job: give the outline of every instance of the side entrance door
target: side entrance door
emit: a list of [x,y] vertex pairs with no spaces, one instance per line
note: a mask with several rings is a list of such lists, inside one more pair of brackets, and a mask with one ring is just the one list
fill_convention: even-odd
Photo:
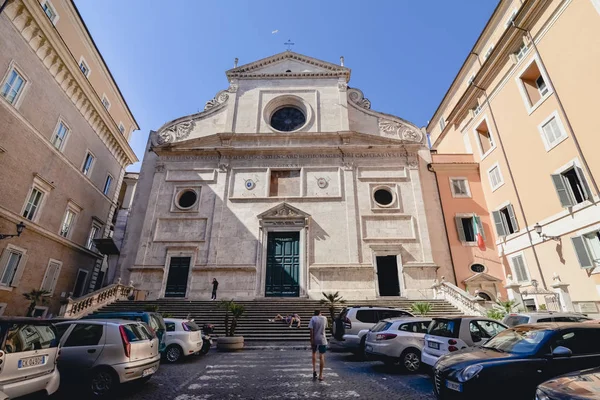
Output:
[[400,296],[400,289],[398,272],[397,259],[395,255],[391,256],[377,256],[376,259],[379,290],[380,296]]
[[299,232],[271,232],[268,234],[267,253],[266,278],[265,297],[299,297]]
[[168,274],[165,292],[165,297],[185,297],[187,288],[188,275],[190,264],[190,257],[172,257],[170,261],[169,273]]

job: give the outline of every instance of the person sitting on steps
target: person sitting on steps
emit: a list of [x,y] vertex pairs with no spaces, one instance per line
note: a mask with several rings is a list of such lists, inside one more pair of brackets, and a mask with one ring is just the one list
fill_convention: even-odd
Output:
[[296,324],[296,327],[299,328],[301,327],[301,319],[299,315],[295,313],[296,314],[288,315],[284,318],[281,314],[277,314],[274,319],[268,319],[269,323],[270,322],[284,321],[291,328],[293,324]]

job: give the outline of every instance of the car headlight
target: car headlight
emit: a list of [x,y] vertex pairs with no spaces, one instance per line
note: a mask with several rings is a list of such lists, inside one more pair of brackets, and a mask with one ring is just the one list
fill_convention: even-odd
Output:
[[479,364],[475,364],[467,367],[458,373],[457,378],[459,382],[464,382],[468,381],[478,374],[483,368],[483,366]]
[[535,396],[535,400],[551,400],[550,397],[541,390],[537,388]]

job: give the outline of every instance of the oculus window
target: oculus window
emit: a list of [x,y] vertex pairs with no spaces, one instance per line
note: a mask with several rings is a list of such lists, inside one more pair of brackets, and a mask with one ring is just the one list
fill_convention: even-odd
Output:
[[290,106],[286,106],[277,110],[272,114],[270,122],[271,125],[274,129],[285,132],[289,132],[297,130],[306,124],[306,116],[299,108]]

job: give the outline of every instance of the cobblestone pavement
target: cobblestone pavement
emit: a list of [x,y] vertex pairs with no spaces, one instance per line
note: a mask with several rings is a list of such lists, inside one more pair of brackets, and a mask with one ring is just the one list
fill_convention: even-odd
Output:
[[[405,374],[394,369],[389,369],[376,362],[360,362],[347,353],[326,353],[326,368],[323,382],[313,381],[310,351],[296,350],[248,350],[237,353],[218,353],[214,350],[203,357],[192,356],[181,362],[173,365],[161,364],[159,370],[147,384],[129,384],[121,389],[116,398],[126,400],[168,400],[213,400],[230,399],[234,400],[321,399],[393,399],[398,400],[433,399],[431,383],[428,376],[424,374]],[[82,398],[80,393],[74,393],[63,389],[52,398]]]

